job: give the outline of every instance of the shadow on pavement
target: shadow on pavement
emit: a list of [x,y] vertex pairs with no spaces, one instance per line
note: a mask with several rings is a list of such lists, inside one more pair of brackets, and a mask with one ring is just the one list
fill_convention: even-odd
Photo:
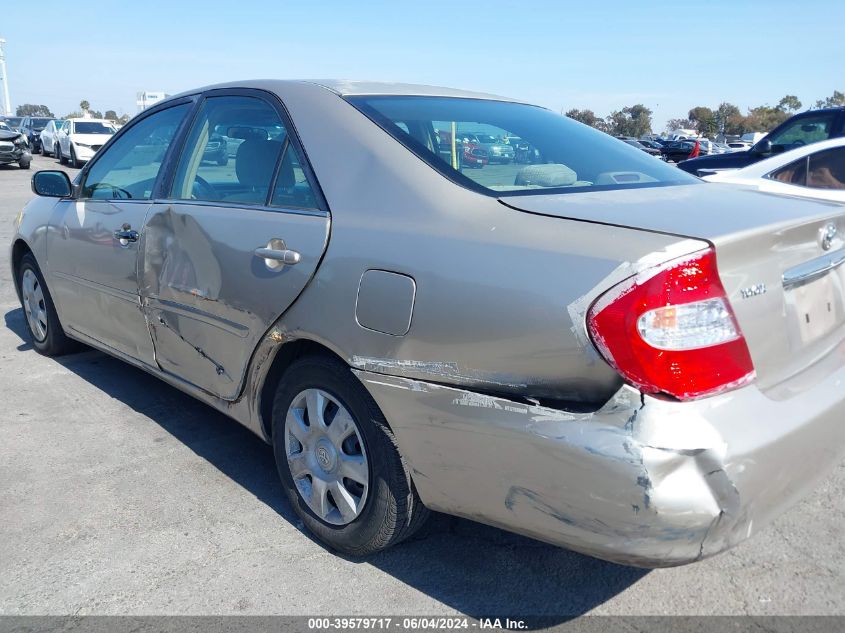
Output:
[[[456,610],[471,617],[519,617],[542,616],[544,627],[583,614],[628,588],[645,575],[648,571],[615,565],[463,519],[436,514],[415,538],[367,560],[354,562],[375,567]],[[217,411],[136,368],[97,351],[91,350],[54,360],[110,396],[141,412],[299,529],[303,529],[279,485],[272,449],[248,430]],[[6,326],[24,340],[28,339],[21,308],[5,313]],[[20,351],[31,349],[29,344],[17,347]]]

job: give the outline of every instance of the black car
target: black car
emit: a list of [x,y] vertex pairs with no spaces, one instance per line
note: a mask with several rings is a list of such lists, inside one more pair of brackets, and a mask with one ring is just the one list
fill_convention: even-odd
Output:
[[661,156],[661,149],[656,149],[645,144],[644,142],[633,139],[624,138],[620,140],[649,154],[655,156]]
[[[679,140],[668,143],[662,147],[660,151],[665,161],[677,162],[687,161],[691,154],[695,153],[697,141],[693,140]],[[700,152],[700,144],[699,149]]]
[[0,164],[6,164],[17,163],[21,169],[29,169],[32,158],[26,139],[21,133],[0,122]]
[[689,173],[700,176],[720,170],[741,168],[773,155],[811,143],[845,135],[845,107],[837,107],[810,111],[798,114],[790,118],[775,128],[748,150],[705,156],[685,161],[677,166]]
[[40,135],[46,126],[54,118],[48,117],[28,117],[24,117],[19,127],[20,132],[27,137],[32,153],[41,153],[41,142]]

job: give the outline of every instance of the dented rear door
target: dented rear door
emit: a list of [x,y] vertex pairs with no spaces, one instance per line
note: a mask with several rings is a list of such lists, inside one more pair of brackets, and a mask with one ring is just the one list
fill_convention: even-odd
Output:
[[[329,227],[328,213],[317,210],[294,210],[239,207],[186,202],[156,203],[149,214],[145,232],[141,294],[155,348],[155,361],[161,369],[224,399],[234,399],[238,395],[250,357],[262,337],[276,319],[293,303],[315,272],[327,242]],[[280,241],[299,258],[295,264],[262,257],[260,249],[275,245],[279,251]]]

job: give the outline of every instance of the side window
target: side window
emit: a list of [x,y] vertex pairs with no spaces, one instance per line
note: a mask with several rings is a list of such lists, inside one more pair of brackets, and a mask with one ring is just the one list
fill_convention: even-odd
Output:
[[807,177],[807,167],[808,157],[803,157],[795,161],[772,172],[765,177],[787,184],[792,184],[801,186],[805,186]]
[[285,146],[285,151],[274,190],[271,203],[273,206],[303,208],[318,208],[317,200],[301,166],[294,146],[289,141]]
[[92,166],[86,176],[82,191],[82,198],[107,199],[149,199],[166,152],[181,122],[188,112],[190,104],[182,104],[153,114],[136,123],[111,145],[107,150]]
[[783,129],[769,137],[775,152],[780,152],[823,140],[829,139],[835,115],[832,113],[822,113],[801,117]]
[[807,186],[812,188],[845,190],[845,147],[839,147],[815,153],[809,157],[809,164],[807,182]]
[[258,98],[239,96],[208,97],[203,103],[189,134],[176,171],[171,196],[177,199],[262,204],[266,204],[275,171],[281,154],[287,143],[287,133],[277,112],[266,102]]

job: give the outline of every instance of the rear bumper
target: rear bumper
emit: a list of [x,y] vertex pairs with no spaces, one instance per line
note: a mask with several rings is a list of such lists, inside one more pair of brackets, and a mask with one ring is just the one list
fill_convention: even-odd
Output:
[[718,553],[744,540],[799,499],[841,459],[845,442],[845,372],[844,368],[804,392],[782,401],[773,400],[752,386],[697,402],[677,403],[646,397],[626,386],[604,407],[595,413],[575,414],[408,379],[356,371],[387,417],[423,502],[433,509],[473,519],[619,563],[648,567],[686,564]]

